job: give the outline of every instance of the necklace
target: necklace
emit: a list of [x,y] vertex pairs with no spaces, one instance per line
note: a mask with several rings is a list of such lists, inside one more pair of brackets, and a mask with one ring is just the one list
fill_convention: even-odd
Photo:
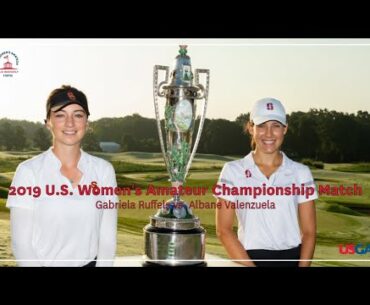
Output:
[[81,172],[70,171],[68,172],[67,170],[61,169],[61,174],[72,184],[77,183],[79,180],[82,174]]
[[71,184],[78,182],[81,176],[81,174],[77,174],[77,175],[72,176],[74,177],[66,177]]

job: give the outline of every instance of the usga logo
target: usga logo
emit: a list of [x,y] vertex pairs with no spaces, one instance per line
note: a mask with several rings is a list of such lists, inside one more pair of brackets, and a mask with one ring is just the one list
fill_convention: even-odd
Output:
[[19,60],[16,54],[10,51],[6,51],[1,53],[0,54],[0,74],[2,74],[4,78],[5,77],[13,77],[14,74],[18,73],[18,70]]
[[358,254],[363,255],[369,253],[370,253],[370,244],[364,244],[360,243],[356,245],[354,244],[345,244],[347,245],[340,244],[339,246],[339,250],[340,254]]

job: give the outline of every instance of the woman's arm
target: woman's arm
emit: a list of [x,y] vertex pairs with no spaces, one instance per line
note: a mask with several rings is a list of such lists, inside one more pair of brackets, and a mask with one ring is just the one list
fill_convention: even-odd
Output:
[[11,230],[12,246],[13,254],[17,260],[17,264],[22,267],[39,267],[40,263],[38,259],[32,246],[33,220],[33,210],[26,208],[21,208],[11,207]]
[[[238,239],[236,234],[233,231],[233,226],[235,210],[230,207],[230,205],[226,205],[227,201],[220,199],[218,199],[216,211],[216,232],[218,237],[221,241],[231,259],[244,260],[250,260],[250,258],[247,254],[243,246]],[[252,261],[239,261],[237,262],[246,266],[256,266]]]
[[[113,262],[115,257],[116,252],[117,234],[117,222],[118,212],[116,208],[111,209],[104,209],[103,212],[100,229],[98,254],[96,267],[109,267],[113,266]],[[107,171],[104,181],[106,186],[112,186],[113,188],[117,187],[117,183],[116,178],[115,171],[112,165],[110,164],[107,169]],[[113,202],[117,202],[120,200],[116,195],[106,198],[107,201],[110,200]]]
[[117,209],[115,208],[113,209],[104,209],[103,213],[100,231],[99,241],[99,245],[97,261],[97,267],[109,267],[113,266],[113,262],[115,257],[116,249],[117,222]]
[[[306,259],[312,260],[315,248],[316,238],[316,216],[315,205],[314,201],[309,201],[304,203],[300,203],[298,207],[299,218],[300,226],[302,234],[302,243],[300,257],[301,260]],[[307,267],[311,265],[311,261],[300,261],[299,264],[300,267]]]

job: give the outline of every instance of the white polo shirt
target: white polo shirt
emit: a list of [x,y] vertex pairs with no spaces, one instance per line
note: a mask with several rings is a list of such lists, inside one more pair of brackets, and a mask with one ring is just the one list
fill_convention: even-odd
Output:
[[[276,187],[284,187],[301,186],[314,188],[313,194],[307,197],[307,194],[302,195],[297,192],[293,195],[289,195],[278,193],[280,195],[272,195],[262,194],[253,199],[253,194],[239,195],[226,195],[228,194],[217,195],[217,197],[236,203],[235,208],[238,221],[238,238],[246,250],[256,249],[275,250],[283,250],[292,248],[298,246],[301,242],[301,238],[300,229],[298,221],[298,204],[313,200],[318,198],[316,189],[311,172],[308,167],[299,163],[295,162],[290,159],[283,153],[283,161],[281,166],[271,175],[269,179],[263,174],[255,163],[251,151],[247,156],[242,159],[225,163],[217,183],[220,187],[222,184],[228,187],[255,187],[276,189]],[[248,206],[244,203],[250,203]]]
[[[42,266],[82,266],[95,258],[98,254],[102,220],[111,222],[103,224],[113,236],[106,236],[115,242],[116,237],[117,215],[117,210],[105,210],[96,208],[96,202],[100,200],[117,202],[119,198],[115,195],[111,196],[80,195],[76,186],[75,190],[70,182],[60,171],[62,164],[50,148],[43,153],[19,164],[12,182],[11,186],[16,187],[40,186],[42,194],[38,198],[28,195],[8,196],[7,208],[19,207],[33,210],[33,220],[32,247]],[[90,185],[93,181],[97,182],[97,186],[117,187],[114,168],[109,162],[88,154],[81,150],[81,155],[78,166],[83,175],[78,185]],[[63,185],[68,185],[68,190],[74,194],[65,196],[57,195],[51,196],[46,194],[46,185],[49,185],[49,191],[54,185],[57,192]],[[110,215],[106,214],[103,219],[103,213],[110,213]]]

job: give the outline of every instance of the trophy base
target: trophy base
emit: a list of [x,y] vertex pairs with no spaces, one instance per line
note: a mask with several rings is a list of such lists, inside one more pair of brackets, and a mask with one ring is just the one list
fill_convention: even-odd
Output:
[[[144,262],[143,264],[142,262],[142,267],[159,267],[170,266],[168,265],[162,265],[157,263],[151,262]],[[203,262],[195,264],[189,265],[191,264],[185,265],[176,265],[176,267],[207,267],[207,263],[206,262]],[[173,266],[172,264],[171,266]]]
[[204,255],[205,257],[205,228],[199,227],[187,230],[177,230],[155,227],[149,224],[144,228],[145,242],[145,253],[146,261],[144,265],[149,266],[153,265],[172,266],[205,266]]

